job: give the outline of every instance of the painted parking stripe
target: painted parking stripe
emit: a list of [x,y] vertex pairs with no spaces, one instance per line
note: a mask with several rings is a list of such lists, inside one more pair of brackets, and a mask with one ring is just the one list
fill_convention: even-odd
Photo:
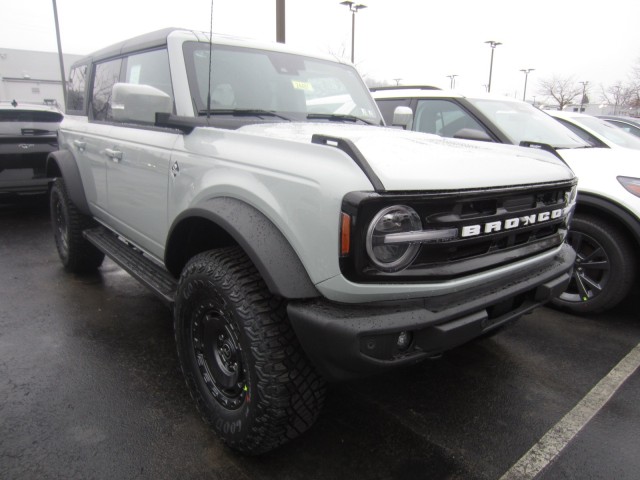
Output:
[[587,423],[596,415],[615,393],[619,388],[636,370],[640,365],[640,344],[638,344],[568,413],[552,428],[521,458],[499,480],[523,480],[532,479],[554,460]]

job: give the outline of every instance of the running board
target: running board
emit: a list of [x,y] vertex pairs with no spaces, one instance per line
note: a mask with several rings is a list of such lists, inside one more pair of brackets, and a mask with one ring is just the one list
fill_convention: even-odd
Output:
[[113,233],[102,226],[83,231],[84,237],[133,277],[139,281],[154,293],[172,309],[177,289],[177,281],[168,271],[156,263],[145,257],[143,253],[121,240]]

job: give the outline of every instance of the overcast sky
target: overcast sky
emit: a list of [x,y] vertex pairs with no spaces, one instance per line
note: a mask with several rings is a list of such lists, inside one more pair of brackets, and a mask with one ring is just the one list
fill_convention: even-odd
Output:
[[[601,85],[608,86],[627,80],[633,65],[640,62],[640,0],[439,0],[361,0],[367,7],[356,14],[355,64],[363,75],[379,79],[401,79],[402,84],[428,84],[449,88],[449,75],[456,74],[456,89],[467,92],[483,91],[489,76],[490,48],[484,41],[493,40],[503,43],[495,49],[491,93],[522,97],[524,78],[521,69],[536,69],[529,74],[527,98],[537,94],[537,81],[555,76],[574,76],[576,81],[588,81],[593,98]],[[209,31],[211,0],[56,0],[64,53],[85,54],[136,35],[171,26]],[[351,56],[351,12],[337,0],[286,0],[286,40],[288,44],[317,52]],[[52,0],[2,0],[2,27],[0,31],[0,48],[57,51]],[[213,0],[213,31],[267,40],[275,40],[275,0]]]

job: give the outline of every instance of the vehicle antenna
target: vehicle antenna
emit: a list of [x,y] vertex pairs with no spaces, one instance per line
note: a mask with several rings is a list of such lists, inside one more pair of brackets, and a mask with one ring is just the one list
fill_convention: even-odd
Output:
[[207,119],[211,118],[210,117],[211,99],[211,81],[212,59],[212,35],[213,13],[213,0],[211,0],[210,20],[209,53],[209,67],[208,78],[207,101]]

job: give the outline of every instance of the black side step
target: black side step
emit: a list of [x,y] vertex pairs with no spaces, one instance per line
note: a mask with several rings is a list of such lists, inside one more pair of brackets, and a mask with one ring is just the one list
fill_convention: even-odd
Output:
[[83,231],[85,238],[121,267],[153,292],[171,308],[173,305],[177,288],[177,280],[165,269],[144,256],[140,251],[122,241],[114,234],[102,226]]

